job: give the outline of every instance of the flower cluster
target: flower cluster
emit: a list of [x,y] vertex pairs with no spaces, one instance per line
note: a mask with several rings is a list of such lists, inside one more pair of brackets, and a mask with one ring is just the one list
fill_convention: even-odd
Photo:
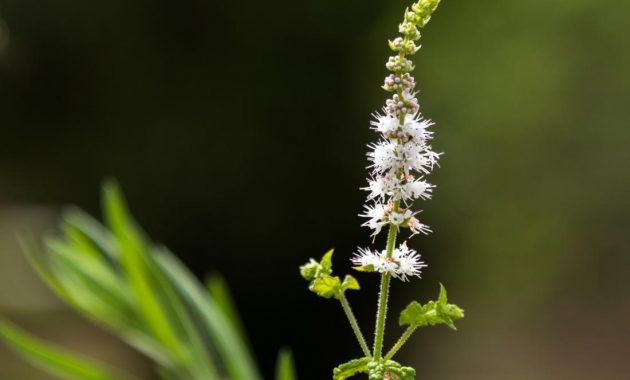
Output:
[[399,278],[403,281],[407,281],[410,276],[420,276],[422,268],[426,267],[425,263],[421,261],[420,256],[416,251],[407,247],[406,243],[402,243],[399,248],[394,249],[391,257],[388,257],[386,250],[379,252],[373,252],[372,250],[360,248],[352,259],[353,264],[359,267],[369,267],[370,270],[381,273],[390,273],[394,278]]
[[[405,17],[399,28],[401,36],[389,41],[389,46],[395,54],[389,58],[385,66],[392,73],[385,78],[382,88],[393,95],[387,100],[382,113],[374,113],[371,128],[382,136],[379,141],[368,146],[372,149],[367,155],[370,162],[371,174],[365,190],[369,191],[368,203],[362,216],[368,219],[363,225],[373,230],[373,236],[377,235],[387,226],[397,231],[403,228],[409,228],[413,234],[420,233],[428,234],[431,229],[416,218],[417,213],[410,209],[416,199],[430,199],[435,186],[427,182],[425,178],[437,164],[440,154],[433,151],[429,143],[434,133],[428,129],[434,124],[421,115],[415,89],[416,81],[410,73],[414,68],[414,64],[407,56],[415,54],[421,47],[416,42],[420,37],[420,30],[429,20],[431,14],[437,6],[438,0],[420,0],[405,12]],[[424,265],[415,251],[410,251],[404,245],[396,249],[390,247],[389,252],[373,252],[362,248],[352,261],[356,263],[371,262],[376,271],[389,273],[394,277],[405,279],[409,276],[419,276],[420,270]],[[412,264],[406,265],[396,265],[396,262]]]

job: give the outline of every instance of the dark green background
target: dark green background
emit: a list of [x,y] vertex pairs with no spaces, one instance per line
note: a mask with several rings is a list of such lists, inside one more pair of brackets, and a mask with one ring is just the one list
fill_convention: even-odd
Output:
[[[215,270],[223,273],[231,284],[259,360],[270,378],[277,349],[285,343],[294,348],[302,380],[329,378],[331,367],[360,353],[339,307],[311,295],[297,273],[297,265],[336,246],[336,268],[343,273],[356,246],[370,244],[369,231],[359,226],[366,172],[366,145],[377,138],[368,128],[369,115],[383,104],[386,94],[378,89],[386,72],[387,38],[394,38],[406,2],[345,0],[273,1],[69,1],[0,0],[0,16],[5,22],[0,44],[0,205],[74,203],[96,214],[100,179],[112,175],[121,182],[135,214],[151,235],[171,247],[200,275]],[[418,367],[423,379],[449,380],[620,379],[628,375],[630,297],[630,21],[630,2],[610,0],[445,0],[424,33],[415,71],[423,113],[437,122],[435,148],[446,153],[431,180],[438,186],[433,201],[423,204],[422,218],[436,233],[411,241],[429,264],[422,281],[394,285],[387,345],[400,335],[395,315],[409,300],[436,297],[440,280],[468,314],[456,334],[442,327],[419,332],[400,359]],[[357,275],[365,290],[349,297],[365,330],[371,329],[375,312],[377,276]],[[0,355],[0,368],[14,358]]]

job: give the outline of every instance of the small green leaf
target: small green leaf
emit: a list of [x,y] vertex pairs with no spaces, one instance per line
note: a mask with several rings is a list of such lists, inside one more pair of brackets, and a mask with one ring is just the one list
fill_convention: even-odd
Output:
[[275,380],[297,380],[297,377],[292,353],[290,349],[286,348],[282,348],[278,354],[276,365]]
[[318,262],[311,258],[309,262],[305,264],[300,267],[300,273],[303,278],[308,281],[311,281],[316,278],[318,273],[320,270],[321,266]]
[[464,311],[456,305],[447,303],[447,294],[445,288],[441,285],[440,293],[437,302],[430,300],[427,304],[423,305],[415,301],[411,303],[401,312],[399,320],[399,325],[409,325],[417,327],[433,326],[440,324],[445,324],[452,329],[457,330],[453,322],[464,317]]
[[350,275],[346,275],[341,286],[342,291],[343,290],[349,290],[347,289],[354,290],[359,290],[360,286],[358,282],[354,277]]
[[215,273],[207,277],[205,284],[209,292],[210,298],[214,299],[217,305],[225,315],[232,325],[235,331],[240,335],[241,339],[244,343],[248,343],[248,340],[245,328],[238,313],[237,308],[227,283],[223,276],[218,273]]
[[0,319],[0,338],[4,339],[6,343],[28,361],[37,366],[59,376],[64,379],[75,380],[129,380],[133,378],[128,375],[124,375],[84,357],[44,342],[31,336],[4,319]]
[[374,266],[370,264],[370,265],[361,266],[357,267],[353,267],[353,269],[362,272],[374,272]]
[[330,275],[332,272],[332,257],[334,250],[335,249],[331,249],[325,254],[324,255],[321,260],[321,272],[324,274]]
[[446,305],[448,300],[447,297],[447,292],[444,286],[440,282],[440,290],[438,298],[438,304],[445,305]]
[[333,277],[328,275],[321,275],[321,276],[312,281],[309,287],[310,290],[315,293],[322,297],[326,298],[330,298],[336,295],[340,291],[341,287],[341,282],[338,276]]
[[367,373],[368,369],[368,365],[372,359],[366,357],[359,359],[355,359],[340,365],[333,370],[333,380],[344,380],[348,378],[356,375],[360,373]]

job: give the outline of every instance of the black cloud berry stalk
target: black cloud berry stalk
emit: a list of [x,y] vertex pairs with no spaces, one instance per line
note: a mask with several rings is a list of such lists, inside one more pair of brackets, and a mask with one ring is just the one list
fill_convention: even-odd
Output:
[[383,354],[383,343],[391,277],[406,282],[414,277],[420,277],[422,269],[427,266],[421,259],[420,254],[407,246],[406,241],[396,246],[397,236],[407,230],[410,236],[431,233],[430,228],[419,221],[413,207],[415,201],[430,199],[435,186],[427,182],[426,178],[437,165],[440,155],[434,151],[429,143],[433,138],[433,133],[430,129],[434,124],[420,113],[415,80],[411,74],[415,66],[410,58],[419,50],[420,29],[427,25],[440,0],[420,0],[405,10],[403,22],[399,26],[399,36],[388,42],[393,54],[384,66],[391,72],[385,79],[382,88],[392,94],[380,113],[375,113],[370,127],[379,134],[379,140],[369,146],[371,150],[367,155],[370,162],[371,173],[365,190],[369,191],[364,213],[360,215],[368,219],[363,225],[371,229],[374,238],[384,230],[388,230],[385,249],[359,248],[351,259],[357,271],[379,273],[381,277],[373,348],[371,352],[345,296],[346,289],[359,290],[359,284],[355,278],[348,275],[342,280],[332,274],[332,249],[319,262],[313,259],[300,268],[302,276],[310,282],[309,289],[324,298],[335,298],[339,300],[363,352],[363,357],[349,361],[333,369],[334,380],[342,380],[360,373],[367,373],[370,380],[415,380],[416,371],[412,368],[403,366],[392,359],[417,328],[431,325],[444,324],[455,329],[453,322],[463,317],[463,310],[448,302],[445,288],[441,285],[438,300],[423,304],[414,301],[400,314],[399,323],[407,328],[398,341],[387,353]]

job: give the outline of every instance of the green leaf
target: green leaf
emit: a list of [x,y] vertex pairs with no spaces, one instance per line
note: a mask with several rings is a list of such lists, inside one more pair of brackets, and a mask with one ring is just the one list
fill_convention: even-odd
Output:
[[276,365],[275,376],[275,380],[297,380],[297,378],[293,356],[291,350],[286,348],[282,348],[278,354]]
[[239,334],[241,341],[249,343],[244,326],[242,322],[225,279],[220,274],[216,273],[206,278],[206,286],[209,292],[210,298],[214,300],[219,308],[220,308],[231,324],[234,330]]
[[64,379],[75,380],[130,380],[134,377],[120,373],[79,355],[54,346],[37,339],[25,332],[6,320],[0,318],[0,337],[13,349],[32,364],[37,366]]
[[440,282],[440,290],[438,298],[438,304],[445,305],[446,305],[448,300],[447,297],[447,293],[445,287]]
[[326,298],[330,298],[336,295],[341,289],[341,282],[338,276],[333,277],[328,275],[321,275],[321,276],[312,281],[309,287],[310,290],[320,296]]
[[355,267],[352,268],[360,272],[374,272],[374,266],[370,264],[370,265],[361,266]]
[[463,310],[453,304],[447,304],[447,294],[444,287],[440,284],[440,293],[437,302],[430,300],[427,304],[423,305],[415,301],[411,303],[401,312],[399,320],[399,325],[409,325],[417,327],[433,326],[440,324],[445,324],[452,329],[457,330],[453,322],[464,317]]
[[311,281],[317,277],[317,275],[321,268],[321,266],[318,262],[311,258],[309,262],[305,264],[300,267],[300,273],[303,278],[308,281]]
[[360,373],[367,373],[368,369],[368,365],[372,359],[366,357],[359,359],[355,359],[340,365],[333,370],[333,380],[344,380],[348,378],[356,375]]
[[352,290],[359,290],[360,286],[358,282],[354,277],[350,275],[346,275],[342,283],[341,288],[344,291],[349,289]]
[[332,249],[325,253],[321,260],[321,272],[324,274],[330,275],[332,272],[332,254],[333,256],[334,249]]
[[171,253],[167,249],[155,253],[155,259],[157,263],[177,289],[179,295],[185,299],[187,306],[198,315],[214,344],[225,366],[229,376],[233,380],[258,380],[262,379],[245,342],[240,339],[240,335],[215,301],[208,295],[206,290],[182,263]]
[[138,311],[142,319],[161,343],[182,360],[185,360],[178,337],[173,330],[169,321],[163,312],[163,306],[154,293],[149,279],[147,258],[142,254],[146,248],[145,238],[129,214],[121,192],[117,184],[112,181],[106,181],[103,187],[103,207],[107,224],[115,236],[117,245],[120,251],[120,263],[128,283]]

